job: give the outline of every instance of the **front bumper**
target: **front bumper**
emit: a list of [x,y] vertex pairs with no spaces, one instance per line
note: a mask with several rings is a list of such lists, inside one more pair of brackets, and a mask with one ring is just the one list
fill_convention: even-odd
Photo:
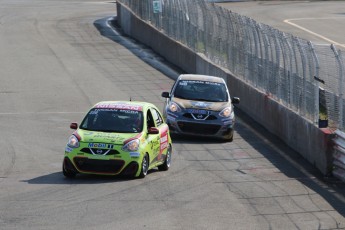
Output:
[[117,149],[111,150],[117,154],[107,155],[99,155],[87,152],[85,146],[78,148],[73,149],[66,146],[64,161],[64,167],[68,170],[78,173],[86,174],[109,175],[113,176],[117,175],[134,176],[138,176],[141,170],[140,165],[142,154],[138,153],[123,152],[120,149],[116,150]]
[[205,120],[201,119],[194,119],[197,117],[184,113],[167,113],[167,123],[169,126],[171,133],[188,135],[221,138],[225,138],[229,136],[233,135],[234,129],[235,119],[225,118],[218,115],[218,112],[210,112],[209,116]]
[[103,175],[113,175],[130,176],[134,176],[137,174],[139,167],[139,163],[134,161],[130,163],[126,166],[122,168],[118,167],[123,163],[116,160],[94,160],[83,157],[84,158],[77,157],[73,159],[73,164],[69,157],[64,157],[64,166],[66,170],[71,171],[77,173],[94,174]]

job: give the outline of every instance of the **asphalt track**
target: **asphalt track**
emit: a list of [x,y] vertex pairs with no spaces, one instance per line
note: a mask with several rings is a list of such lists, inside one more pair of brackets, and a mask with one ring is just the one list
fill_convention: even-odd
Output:
[[251,18],[259,22],[273,27],[282,31],[313,42],[314,44],[323,45],[335,44],[339,48],[345,50],[345,32],[344,28],[345,20],[345,1],[248,1],[246,2],[237,2],[219,3],[219,5],[232,11]]
[[174,72],[169,70],[166,75],[151,66],[148,62],[157,64],[160,60],[147,54],[141,45],[110,31],[102,22],[116,15],[116,6],[111,2],[80,0],[0,0],[0,155],[0,230],[75,229],[299,229],[343,229],[345,225],[344,184],[320,176],[313,167],[240,111],[236,111],[238,117],[234,142],[227,143],[206,139],[174,137],[173,167],[167,172],[151,171],[145,179],[132,180],[94,176],[79,176],[73,180],[65,179],[60,171],[65,144],[72,131],[69,127],[70,122],[81,120],[85,112],[95,103],[102,100],[128,100],[129,98],[152,102],[162,109],[163,99],[159,95],[170,88],[174,81],[167,76]]

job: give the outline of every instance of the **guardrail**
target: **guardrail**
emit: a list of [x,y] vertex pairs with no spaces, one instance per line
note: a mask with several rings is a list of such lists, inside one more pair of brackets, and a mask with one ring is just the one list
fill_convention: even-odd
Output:
[[339,179],[345,182],[345,133],[340,131],[341,130],[336,130],[335,133],[336,135],[333,141],[334,141],[333,163],[333,175]]

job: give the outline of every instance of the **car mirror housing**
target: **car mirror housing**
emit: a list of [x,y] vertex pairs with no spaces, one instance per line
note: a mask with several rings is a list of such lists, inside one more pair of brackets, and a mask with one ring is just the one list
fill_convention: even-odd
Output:
[[159,134],[159,132],[158,128],[154,127],[151,127],[150,129],[149,127],[148,134]]
[[240,98],[238,97],[233,97],[232,99],[232,103],[235,104],[239,104],[240,102]]
[[74,122],[70,124],[70,128],[75,130],[78,129],[78,124]]
[[170,93],[168,92],[162,92],[161,96],[165,98],[169,98],[170,97]]

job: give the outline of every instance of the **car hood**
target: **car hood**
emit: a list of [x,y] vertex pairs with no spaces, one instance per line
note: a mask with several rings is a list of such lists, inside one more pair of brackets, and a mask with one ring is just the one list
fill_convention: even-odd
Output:
[[91,131],[79,129],[76,133],[80,138],[81,142],[85,142],[88,143],[92,142],[99,143],[108,143],[115,144],[119,145],[124,143],[123,142],[131,138],[139,138],[141,135],[141,133],[117,133],[103,132]]
[[177,98],[173,98],[172,101],[176,103],[180,106],[185,109],[191,109],[189,108],[196,109],[200,109],[216,111],[220,111],[224,109],[225,107],[229,107],[231,105],[230,102],[211,102],[199,101],[189,100]]

